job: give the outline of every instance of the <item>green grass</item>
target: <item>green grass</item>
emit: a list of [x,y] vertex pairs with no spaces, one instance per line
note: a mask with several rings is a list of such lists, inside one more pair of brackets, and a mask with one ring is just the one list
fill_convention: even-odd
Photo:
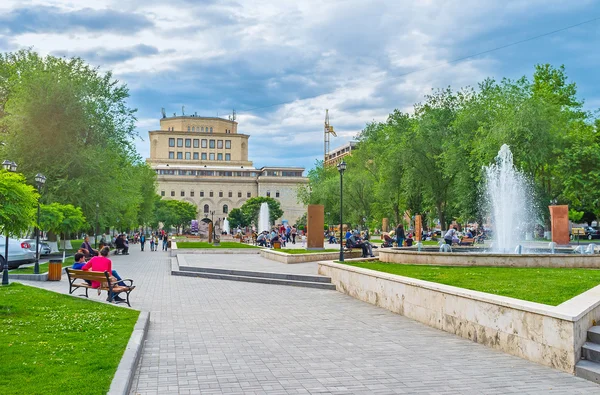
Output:
[[[14,274],[34,274],[34,266],[30,266],[32,267],[27,267],[16,269],[10,270],[9,273]],[[73,257],[65,258],[65,262],[62,263],[63,268],[64,267],[68,266],[72,266],[74,262],[74,258]],[[44,273],[48,272],[48,263],[44,263],[39,265],[39,273]]]
[[[72,239],[71,242],[72,247],[77,250],[83,243],[83,239]],[[92,248],[94,244],[93,239],[90,238],[90,243],[92,246]]]
[[316,253],[335,252],[339,252],[339,250],[337,249],[332,249],[316,250],[296,249],[277,249],[279,250],[274,250],[276,251],[291,254],[305,254]]
[[117,307],[56,293],[15,283],[0,287],[0,354],[2,358],[2,373],[0,377],[0,394],[106,394],[108,390],[139,314],[138,311]]
[[349,265],[438,283],[524,300],[555,306],[560,304],[600,284],[600,270],[586,269],[546,268],[479,267],[461,267],[418,265],[390,264],[373,261],[375,262],[357,262],[345,263]]
[[215,248],[227,249],[252,248],[259,248],[259,247],[248,244],[236,242],[221,242],[219,246],[215,246],[211,243],[205,242],[178,242],[177,247],[181,249],[190,248],[208,248],[206,249]]

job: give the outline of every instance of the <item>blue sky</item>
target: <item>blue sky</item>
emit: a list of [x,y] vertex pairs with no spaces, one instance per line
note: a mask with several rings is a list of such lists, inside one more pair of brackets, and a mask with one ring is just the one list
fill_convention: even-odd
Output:
[[247,0],[95,1],[49,0],[40,1],[4,0],[0,4],[0,51],[31,47],[40,53],[61,56],[80,56],[103,70],[112,70],[131,90],[130,106],[138,109],[138,150],[145,158],[148,154],[147,131],[157,129],[162,106],[170,116],[185,106],[186,112],[207,116],[227,116],[235,108],[238,113],[239,131],[250,135],[250,158],[256,166],[279,165],[311,167],[323,154],[323,122],[326,108],[339,136],[330,142],[333,149],[355,136],[370,121],[384,121],[395,108],[407,111],[433,88],[473,86],[485,78],[515,78],[531,74],[535,63],[565,64],[570,80],[576,82],[587,109],[600,109],[600,21],[457,63],[449,64],[402,76],[407,72],[428,67],[541,34],[600,16],[600,2],[587,0],[475,1],[338,0],[334,1]]

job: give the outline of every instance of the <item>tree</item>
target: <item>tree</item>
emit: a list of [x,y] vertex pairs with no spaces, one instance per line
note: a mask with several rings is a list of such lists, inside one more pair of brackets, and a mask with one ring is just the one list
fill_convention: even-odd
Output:
[[165,228],[176,227],[179,231],[179,228],[184,228],[187,224],[191,224],[191,221],[197,218],[197,207],[190,203],[182,201],[160,199],[155,204],[156,207],[154,220],[152,222],[153,227],[157,227],[159,223],[162,223]]
[[14,173],[4,170],[0,170],[0,228],[2,235],[17,236],[24,232],[30,227],[35,225],[35,219],[38,195],[33,186],[26,184],[23,175],[18,173]]
[[58,228],[63,240],[66,240],[71,233],[76,232],[82,229],[86,226],[86,221],[84,216],[80,207],[76,207],[70,204],[64,205],[58,205],[56,206],[60,211],[62,213],[63,219]]
[[60,233],[60,228],[64,220],[63,212],[60,203],[53,203],[49,205],[42,204],[40,207],[40,216],[39,229],[49,231],[56,233]]
[[258,196],[249,199],[242,205],[241,209],[245,216],[252,222],[258,225],[258,218],[261,204],[265,202],[268,204],[269,210],[269,217],[270,223],[275,223],[277,219],[282,217],[284,213],[281,209],[280,204],[277,200],[269,197]]
[[230,211],[227,218],[228,218],[230,225],[231,228],[244,227],[249,226],[251,221],[250,222],[246,216],[245,216],[243,211],[239,208],[235,208]]

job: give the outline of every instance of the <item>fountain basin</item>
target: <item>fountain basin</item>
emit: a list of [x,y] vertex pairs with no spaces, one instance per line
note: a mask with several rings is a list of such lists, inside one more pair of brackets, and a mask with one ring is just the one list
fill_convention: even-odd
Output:
[[397,249],[379,249],[379,260],[382,262],[400,264],[435,265],[446,266],[481,266],[514,267],[588,268],[595,269],[600,268],[600,254],[588,255],[566,253],[568,249],[557,249],[555,254],[508,254],[477,252],[468,252],[474,250],[456,251],[449,253],[443,253],[431,251],[421,251],[399,248]]

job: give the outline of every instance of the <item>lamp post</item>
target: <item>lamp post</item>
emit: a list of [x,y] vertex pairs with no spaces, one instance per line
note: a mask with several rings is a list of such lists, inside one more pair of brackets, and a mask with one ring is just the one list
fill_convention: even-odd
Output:
[[[36,253],[34,269],[34,274],[39,274],[39,267],[40,245],[40,233],[41,229],[39,228],[40,216],[40,203],[38,198],[37,213],[37,223],[35,228],[36,238]],[[39,173],[35,175],[35,180],[39,195],[41,191],[46,181],[46,177],[43,174]]]
[[[5,225],[5,243],[4,262],[2,280],[2,285],[9,285],[8,276],[8,256],[9,234],[8,230]],[[4,160],[2,164],[3,168],[8,171],[16,172],[17,166],[15,162]]]
[[344,263],[343,246],[343,190],[343,174],[346,169],[346,164],[344,160],[337,165],[337,168],[340,174],[340,252],[339,261]]
[[97,240],[98,226],[98,222],[99,208],[99,204],[100,203],[96,202],[96,216],[95,233],[94,231],[95,237],[95,244],[94,248],[97,249],[97,244],[98,238]]

